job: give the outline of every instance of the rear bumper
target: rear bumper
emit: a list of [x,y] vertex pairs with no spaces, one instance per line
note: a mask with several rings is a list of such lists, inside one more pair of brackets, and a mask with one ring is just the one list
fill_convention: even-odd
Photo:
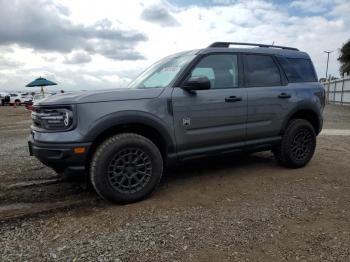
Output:
[[[55,143],[41,143],[34,140],[31,134],[28,139],[28,143],[29,151],[30,155],[35,157],[44,164],[57,170],[57,169],[62,170],[66,169],[77,170],[84,170],[86,165],[87,156],[91,143],[71,143],[67,144]],[[78,147],[85,147],[85,152],[77,154],[73,150]]]

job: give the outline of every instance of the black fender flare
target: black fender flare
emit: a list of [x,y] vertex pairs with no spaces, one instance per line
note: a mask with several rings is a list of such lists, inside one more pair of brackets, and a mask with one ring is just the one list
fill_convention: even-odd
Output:
[[318,122],[320,127],[319,130],[315,130],[317,134],[321,131],[322,125],[322,118],[320,115],[319,110],[316,105],[308,103],[302,103],[297,106],[297,107],[290,111],[286,118],[283,121],[280,133],[283,134],[283,133],[287,126],[289,122],[293,115],[301,111],[310,111],[314,113],[317,117]]
[[115,112],[104,116],[104,117],[93,123],[91,125],[88,131],[85,136],[86,140],[92,142],[100,135],[108,129],[122,125],[131,124],[140,124],[156,129],[161,135],[165,142],[167,147],[168,153],[175,153],[176,145],[172,130],[170,126],[167,126],[165,122],[153,115],[145,112],[129,110],[125,111]]

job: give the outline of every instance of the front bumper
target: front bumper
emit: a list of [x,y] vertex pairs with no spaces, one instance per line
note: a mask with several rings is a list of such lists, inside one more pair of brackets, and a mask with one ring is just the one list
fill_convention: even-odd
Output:
[[[31,156],[35,156],[36,158],[44,164],[57,170],[71,169],[72,170],[84,170],[86,165],[87,156],[91,143],[71,143],[67,144],[61,143],[41,143],[34,140],[33,135],[30,135],[28,141],[29,152]],[[80,148],[84,147],[85,149],[84,153],[75,153],[74,149],[79,147]]]

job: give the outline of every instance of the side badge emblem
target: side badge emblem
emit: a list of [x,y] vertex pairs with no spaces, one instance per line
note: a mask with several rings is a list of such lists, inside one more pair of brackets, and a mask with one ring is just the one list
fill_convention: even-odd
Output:
[[191,122],[190,118],[188,116],[187,118],[183,118],[183,126],[189,126]]

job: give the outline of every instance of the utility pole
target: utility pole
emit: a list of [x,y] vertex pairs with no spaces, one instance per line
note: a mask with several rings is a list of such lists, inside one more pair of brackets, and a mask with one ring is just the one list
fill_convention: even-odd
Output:
[[326,73],[326,80],[327,82],[328,72],[329,58],[330,53],[334,52],[332,51],[325,51],[323,52],[327,53],[327,58]]

